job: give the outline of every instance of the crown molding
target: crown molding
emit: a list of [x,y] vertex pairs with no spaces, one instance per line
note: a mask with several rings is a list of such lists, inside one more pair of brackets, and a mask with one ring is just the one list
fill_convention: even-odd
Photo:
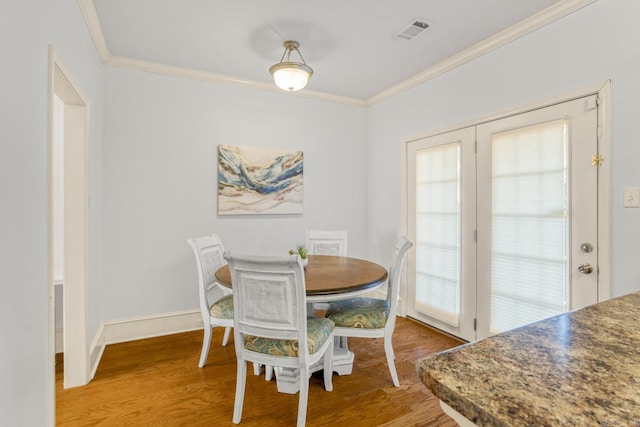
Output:
[[361,107],[365,107],[365,101],[361,99],[342,96],[326,93],[306,90],[293,92],[286,92],[272,84],[207,72],[190,68],[180,67],[157,63],[118,56],[111,55],[103,64],[114,67],[123,68],[177,77],[236,86],[267,91],[289,96],[295,96]]
[[98,54],[101,60],[104,64],[111,55],[106,42],[95,7],[94,0],[77,0],[80,9],[85,21]]
[[397,95],[514,41],[586,6],[598,0],[563,0],[465,50],[425,70],[366,99],[362,99],[306,90],[295,92],[285,92],[271,84],[187,68],[173,66],[119,56],[111,55],[102,31],[93,0],[77,0],[99,56],[104,65],[178,77],[268,91],[290,96],[296,96],[360,107],[369,107],[389,99]]
[[405,80],[382,91],[366,100],[366,105],[371,106],[395,96],[403,92],[428,81],[457,67],[510,43],[598,0],[563,0],[555,4],[465,50]]

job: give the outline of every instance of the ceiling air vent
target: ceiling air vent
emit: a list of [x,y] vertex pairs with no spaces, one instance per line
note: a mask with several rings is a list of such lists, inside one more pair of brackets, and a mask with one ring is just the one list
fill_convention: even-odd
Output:
[[429,28],[431,27],[431,24],[425,20],[416,18],[414,19],[392,37],[408,40],[412,40]]

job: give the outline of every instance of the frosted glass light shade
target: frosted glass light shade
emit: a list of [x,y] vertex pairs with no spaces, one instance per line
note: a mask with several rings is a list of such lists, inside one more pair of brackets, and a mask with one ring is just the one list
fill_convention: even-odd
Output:
[[281,62],[272,66],[269,71],[272,76],[273,76],[275,84],[281,89],[289,91],[296,91],[304,88],[307,84],[309,79],[313,73],[313,71],[307,64],[291,62]]

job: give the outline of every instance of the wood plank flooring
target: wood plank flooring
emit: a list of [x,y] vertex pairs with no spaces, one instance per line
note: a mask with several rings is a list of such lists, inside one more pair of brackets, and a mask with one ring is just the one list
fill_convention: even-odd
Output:
[[[221,347],[223,328],[215,328],[207,363],[203,369],[197,367],[202,341],[202,331],[197,331],[107,346],[94,379],[86,386],[64,390],[62,386],[62,357],[58,360],[56,376],[56,424],[60,426],[231,426],[235,390],[236,362],[232,336],[227,347]],[[457,346],[460,342],[408,319],[398,318],[394,338],[396,364],[401,386],[394,388],[386,363],[382,340],[349,338],[349,348],[356,353],[352,376],[333,376],[333,392],[324,391],[321,373],[316,373],[310,380],[307,426],[422,426],[453,427],[457,425],[441,411],[436,399],[418,379],[414,362],[424,356]],[[275,382],[253,375],[249,366],[241,427],[294,426],[296,419],[298,396],[278,393]]]

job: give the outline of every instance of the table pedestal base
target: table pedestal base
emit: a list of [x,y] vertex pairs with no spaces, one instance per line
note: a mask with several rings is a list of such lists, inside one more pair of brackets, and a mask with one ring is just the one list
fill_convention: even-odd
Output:
[[[299,390],[299,370],[295,369],[281,368],[275,368],[277,388],[278,392],[290,394],[296,394]],[[333,371],[340,375],[351,375],[354,358],[354,353],[338,346],[334,347],[333,364]],[[311,366],[310,373],[323,370],[323,360]]]

